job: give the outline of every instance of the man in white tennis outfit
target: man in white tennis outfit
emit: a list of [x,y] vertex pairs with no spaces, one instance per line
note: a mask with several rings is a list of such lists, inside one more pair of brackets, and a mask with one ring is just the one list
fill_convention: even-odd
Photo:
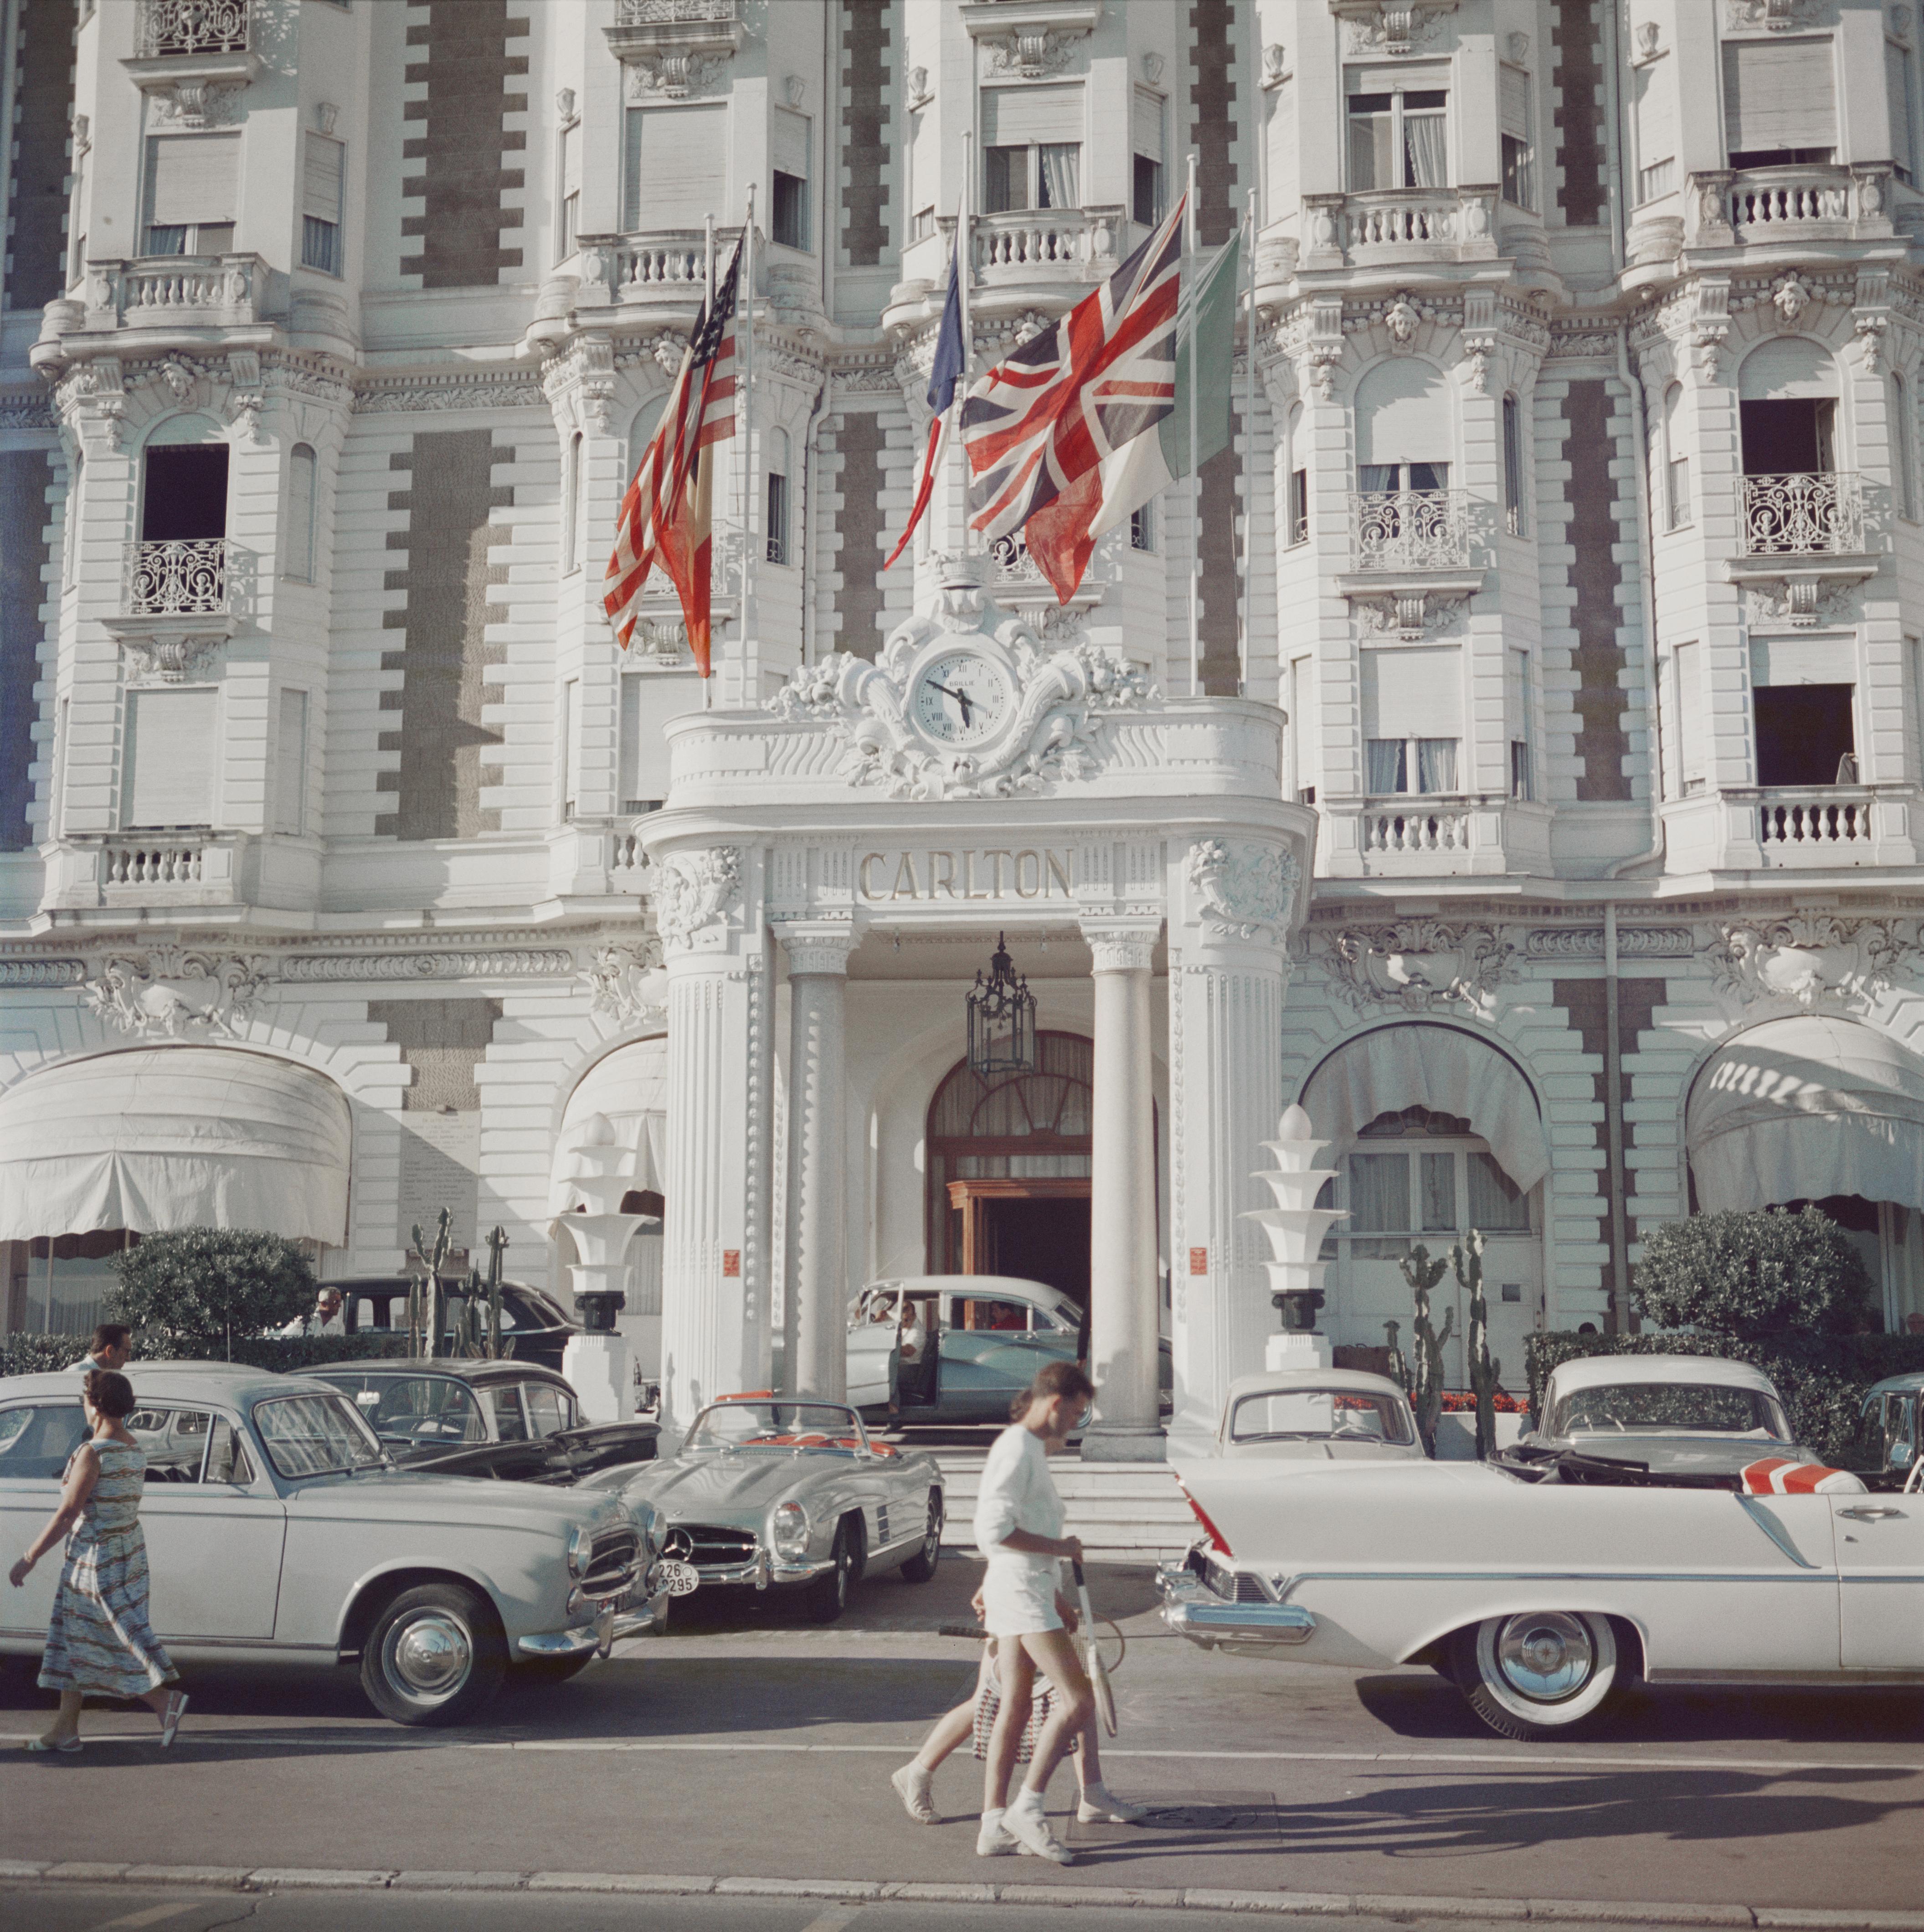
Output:
[[[1016,1420],[998,1438],[985,1463],[974,1521],[974,1540],[988,1562],[982,1590],[987,1630],[996,1640],[1002,1696],[986,1766],[984,1804],[977,1848],[979,1856],[998,1856],[1019,1849],[1067,1865],[1074,1856],[1056,1839],[1043,1814],[1047,1781],[1093,1712],[1093,1694],[1070,1638],[1076,1612],[1060,1592],[1060,1562],[1081,1558],[1079,1540],[1064,1535],[1064,1507],[1046,1468],[1046,1454],[1060,1450],[1094,1395],[1093,1384],[1075,1363],[1049,1363],[1037,1374]],[[1030,1710],[1037,1669],[1045,1672],[1055,1693],[1050,1719],[1036,1744],[1025,1783],[1012,1804],[1006,1796]],[[1123,1818],[1140,1815],[1112,1799],[1098,1784],[1084,1792],[1083,1814]]]

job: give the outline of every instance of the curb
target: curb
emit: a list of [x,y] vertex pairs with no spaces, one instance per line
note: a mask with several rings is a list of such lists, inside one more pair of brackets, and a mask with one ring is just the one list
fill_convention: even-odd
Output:
[[755,1897],[865,1904],[884,1901],[1176,1910],[1320,1919],[1418,1916],[1472,1922],[1602,1923],[1691,1927],[1744,1926],[1777,1932],[1924,1932],[1924,1912],[1811,1909],[1733,1904],[1571,1900],[1022,1883],[953,1883],[553,1872],[438,1872],[269,1867],[251,1868],[0,1860],[0,1881],[177,1886],[257,1892],[282,1890],[382,1890],[438,1894],[505,1892]]

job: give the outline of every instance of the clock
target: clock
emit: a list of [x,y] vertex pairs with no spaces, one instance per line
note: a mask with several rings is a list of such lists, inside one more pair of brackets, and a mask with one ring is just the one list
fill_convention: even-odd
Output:
[[995,736],[1010,716],[1014,694],[1007,673],[992,659],[973,650],[950,650],[931,659],[917,674],[911,692],[910,710],[914,722],[926,736],[945,746],[963,746],[979,744]]

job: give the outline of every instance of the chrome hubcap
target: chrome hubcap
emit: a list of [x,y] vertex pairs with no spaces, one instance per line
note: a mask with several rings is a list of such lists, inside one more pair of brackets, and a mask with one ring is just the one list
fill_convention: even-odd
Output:
[[472,1646],[467,1631],[451,1612],[433,1610],[391,1629],[384,1644],[384,1661],[389,1680],[410,1696],[426,1701],[443,1701],[461,1688],[472,1667]]
[[1495,1647],[1496,1661],[1505,1682],[1523,1696],[1550,1702],[1568,1696],[1583,1686],[1595,1667],[1595,1654],[1590,1634],[1580,1618],[1562,1612],[1533,1612],[1509,1618],[1498,1634]]

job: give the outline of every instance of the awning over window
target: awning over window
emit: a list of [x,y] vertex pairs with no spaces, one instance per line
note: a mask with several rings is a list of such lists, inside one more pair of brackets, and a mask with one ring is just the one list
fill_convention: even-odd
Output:
[[200,1226],[251,1228],[338,1246],[346,1244],[351,1124],[346,1097],[324,1076],[280,1060],[240,1048],[185,1046],[132,1049],[59,1064],[35,1073],[0,1094],[0,1240],[124,1228],[142,1232]]
[[1514,1184],[1526,1190],[1541,1179],[1551,1167],[1550,1152],[1536,1096],[1517,1065],[1492,1046],[1455,1028],[1415,1023],[1379,1028],[1342,1047],[1315,1071],[1301,1097],[1318,1137],[1346,1146],[1376,1116],[1416,1106],[1466,1118]]
[[621,1047],[590,1067],[569,1100],[553,1153],[549,1213],[560,1215],[572,1205],[568,1193],[574,1154],[588,1121],[596,1114],[605,1114],[615,1130],[617,1142],[632,1156],[630,1190],[666,1194],[665,1144],[668,1079],[667,1041],[658,1037]]
[[1817,1016],[1801,1016],[1769,1022],[1743,1034],[1711,1058],[1694,1082],[1686,1111],[1685,1136],[1700,1208],[1705,1211],[1749,1210],[1793,1200],[1847,1194],[1924,1209],[1924,1061],[1888,1036],[1854,1022]]

